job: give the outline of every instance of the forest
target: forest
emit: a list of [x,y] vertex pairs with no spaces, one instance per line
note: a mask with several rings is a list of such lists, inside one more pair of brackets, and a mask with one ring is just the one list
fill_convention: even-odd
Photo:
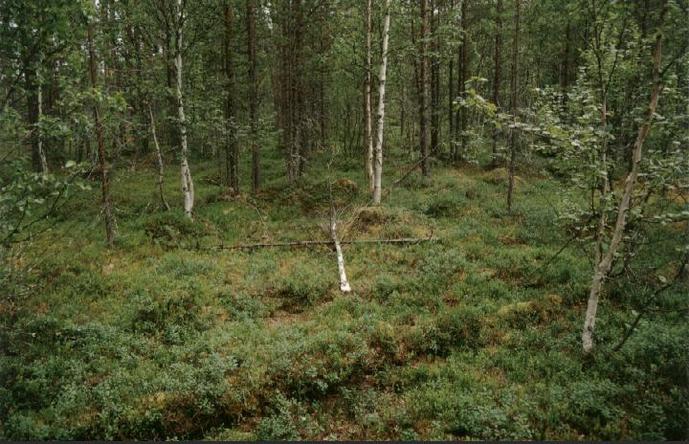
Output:
[[0,440],[686,440],[689,434],[689,0],[0,0]]

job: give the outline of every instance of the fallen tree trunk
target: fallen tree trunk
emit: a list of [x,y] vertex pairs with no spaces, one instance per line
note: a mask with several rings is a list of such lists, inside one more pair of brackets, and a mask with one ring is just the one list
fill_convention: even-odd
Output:
[[344,259],[340,243],[337,236],[337,230],[335,214],[334,209],[331,213],[330,228],[330,232],[332,240],[336,250],[338,268],[340,283],[340,289],[343,293],[347,293],[351,292],[351,287],[348,281],[346,274],[344,263]]
[[[241,244],[229,246],[219,246],[218,250],[224,250],[253,249],[260,248],[289,247],[305,247],[319,245],[333,245],[333,240],[305,240],[303,241],[292,241],[268,243]],[[439,239],[430,237],[428,238],[407,238],[385,239],[368,239],[358,240],[340,241],[339,244],[415,244],[425,242],[435,242]]]

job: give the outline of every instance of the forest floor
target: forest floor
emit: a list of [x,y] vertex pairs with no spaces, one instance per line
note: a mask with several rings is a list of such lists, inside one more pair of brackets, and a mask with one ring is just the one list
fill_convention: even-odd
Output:
[[[73,197],[60,210],[56,227],[20,248],[28,290],[0,308],[3,335],[10,345],[0,360],[0,437],[19,439],[158,439],[162,438],[263,439],[299,438],[320,439],[620,439],[681,438],[686,430],[687,392],[682,387],[683,338],[689,333],[686,322],[644,322],[620,352],[611,351],[633,316],[620,289],[602,300],[598,325],[599,352],[589,360],[580,353],[580,332],[592,267],[583,248],[574,243],[553,259],[568,239],[556,222],[567,190],[545,174],[521,172],[517,185],[515,214],[506,213],[504,173],[469,166],[458,168],[435,167],[431,181],[414,174],[385,196],[381,208],[368,208],[365,181],[358,163],[328,172],[312,166],[300,186],[288,186],[282,176],[283,160],[277,155],[264,161],[265,186],[258,196],[228,197],[218,184],[217,164],[199,163],[193,169],[197,193],[195,222],[187,222],[181,215],[177,168],[169,167],[165,181],[172,211],[157,210],[153,168],[117,172],[112,183],[120,236],[114,249],[106,250],[97,205],[98,189]],[[335,254],[329,246],[243,250],[217,249],[241,243],[328,239],[329,181],[333,181],[343,240],[433,236],[436,241],[409,245],[351,244],[343,247],[352,294],[340,293]],[[405,171],[398,161],[386,171]]]

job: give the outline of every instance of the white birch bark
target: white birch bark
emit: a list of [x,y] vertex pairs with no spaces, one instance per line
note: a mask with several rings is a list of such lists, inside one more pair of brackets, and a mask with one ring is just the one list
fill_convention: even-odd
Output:
[[375,152],[374,175],[373,202],[375,205],[379,205],[381,201],[382,187],[383,146],[384,123],[385,109],[385,93],[387,64],[389,31],[390,25],[390,0],[385,0],[385,13],[383,30],[382,53],[382,57],[379,74],[379,98],[377,120],[377,134]]
[[149,110],[150,126],[154,143],[156,154],[156,159],[157,163],[158,171],[157,183],[159,191],[159,196],[161,201],[161,205],[165,210],[169,210],[170,208],[165,198],[164,193],[164,164],[161,150],[158,142],[156,130],[154,116],[150,104],[149,105]]
[[594,346],[593,337],[599,300],[603,283],[611,269],[615,255],[621,244],[626,223],[626,216],[630,208],[633,191],[638,177],[643,145],[650,131],[651,124],[655,113],[662,86],[659,74],[660,70],[662,41],[660,33],[656,38],[653,54],[654,72],[654,83],[647,112],[647,118],[639,128],[633,148],[633,159],[632,168],[626,178],[622,197],[618,208],[616,221],[608,250],[602,255],[602,259],[596,265],[592,281],[587,307],[582,335],[582,345],[584,353],[590,353]]
[[374,159],[374,153],[372,131],[371,98],[371,35],[372,31],[371,28],[372,0],[367,0],[366,11],[366,64],[365,87],[365,101],[364,105],[365,121],[366,164],[366,170],[369,181],[369,190],[372,192],[374,188],[374,169],[373,165]]
[[43,107],[42,86],[39,80],[37,90],[37,111],[38,109],[37,123],[38,123],[35,129],[37,132],[37,150],[40,158],[41,168],[42,174],[48,174],[49,171],[45,152],[43,148],[43,139],[41,127],[41,120],[43,112]]
[[178,25],[177,29],[175,67],[176,71],[176,92],[178,107],[178,119],[180,142],[180,161],[181,183],[182,191],[184,198],[184,211],[186,216],[191,219],[194,205],[194,186],[188,162],[188,149],[186,127],[186,120],[184,110],[182,88],[183,88],[182,75],[182,43],[183,19],[182,0],[177,0],[177,17]]
[[331,234],[333,242],[335,245],[337,258],[338,268],[340,283],[340,289],[343,293],[347,293],[351,292],[351,288],[347,278],[346,273],[343,254],[340,243],[337,236],[336,227],[336,221],[334,213],[331,215],[330,228]]

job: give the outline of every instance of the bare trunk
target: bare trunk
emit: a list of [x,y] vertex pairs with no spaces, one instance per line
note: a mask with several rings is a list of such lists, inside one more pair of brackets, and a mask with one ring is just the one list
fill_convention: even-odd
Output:
[[31,134],[32,162],[34,171],[44,174],[48,173],[47,161],[43,147],[43,143],[40,125],[40,121],[42,114],[42,96],[41,85],[38,76],[38,69],[34,67],[30,67],[25,73],[27,96],[28,122],[31,127]]
[[[101,178],[101,198],[105,224],[107,246],[112,247],[116,236],[116,224],[111,204],[109,184],[109,177],[107,167],[104,137],[98,104],[94,103],[93,113],[94,117],[94,124],[97,138],[98,152],[98,161]],[[89,73],[92,88],[97,89],[97,78],[95,52],[93,36],[93,25],[89,24],[87,29],[89,64]]]
[[[459,47],[458,58],[458,89],[457,93],[460,98],[465,98],[466,94],[466,83],[468,79],[468,42],[467,19],[467,2],[470,0],[460,0],[461,5],[460,12],[460,29],[462,41]],[[456,136],[453,142],[453,153],[452,155],[453,161],[461,160],[464,158],[466,149],[466,110],[461,106],[456,110],[455,129]]]
[[230,3],[226,2],[224,9],[224,17],[225,31],[224,35],[226,92],[225,116],[227,136],[225,147],[227,185],[231,194],[240,192],[239,183],[239,148],[237,138],[236,105],[235,80],[235,66],[233,48],[232,48],[234,37],[234,11]]
[[650,98],[646,119],[640,127],[632,151],[632,167],[626,178],[622,197],[618,208],[616,221],[609,247],[596,266],[593,276],[587,307],[582,335],[582,345],[584,353],[590,353],[593,348],[593,337],[599,299],[603,283],[611,269],[614,257],[621,244],[626,224],[626,215],[630,208],[632,194],[638,177],[643,145],[649,133],[662,88],[660,73],[662,38],[660,32],[656,37],[653,53],[653,71],[654,83]]
[[384,122],[385,112],[385,97],[388,49],[388,45],[390,22],[390,0],[386,0],[385,5],[385,14],[383,27],[382,58],[379,73],[379,90],[377,120],[377,134],[375,152],[373,203],[378,206],[381,202],[382,185],[383,147]]
[[252,192],[256,194],[260,185],[260,156],[258,142],[258,129],[257,116],[258,90],[256,68],[256,9],[255,0],[247,0],[247,25],[248,43],[249,65],[250,96],[249,99],[249,109],[251,149]]
[[429,108],[429,73],[428,40],[429,35],[428,16],[428,0],[421,0],[420,4],[421,10],[421,33],[420,38],[421,42],[420,85],[420,154],[424,160],[421,164],[422,175],[426,176],[430,175],[428,158],[429,144],[429,118],[428,114]]
[[336,218],[334,210],[331,210],[330,231],[333,242],[335,246],[336,252],[339,276],[340,284],[340,289],[343,293],[347,293],[351,292],[351,287],[348,281],[345,268],[344,259],[340,243],[337,234]]
[[[518,68],[519,56],[520,18],[521,0],[515,0],[515,19],[514,35],[512,53],[511,76],[511,111],[514,125],[517,121],[518,103]],[[516,128],[512,128],[510,132],[510,149],[509,172],[507,196],[507,206],[508,212],[512,212],[513,195],[514,189],[516,163],[518,136],[518,132]]]
[[160,202],[163,209],[167,210],[171,209],[165,198],[164,191],[164,163],[161,150],[158,142],[154,116],[150,105],[149,103],[148,108],[150,122],[150,126],[155,148],[156,152],[156,157],[158,172],[157,183],[159,191]]
[[[496,28],[494,54],[494,68],[493,91],[493,102],[499,110],[500,104],[501,69],[502,26],[502,0],[497,0],[496,9]],[[496,166],[498,161],[497,144],[499,130],[495,127],[492,133],[492,165]]]
[[180,147],[180,162],[181,186],[184,198],[184,211],[186,216],[191,220],[194,203],[194,187],[191,173],[188,162],[188,149],[186,127],[186,119],[184,109],[182,89],[183,91],[183,85],[182,76],[183,72],[182,57],[182,35],[184,18],[182,7],[182,0],[177,0],[177,24],[175,48],[176,93],[177,103],[179,135]]
[[43,139],[41,127],[40,123],[43,113],[43,100],[42,87],[39,82],[37,89],[38,122],[37,120],[38,124],[35,129],[37,133],[36,135],[37,143],[37,150],[40,162],[41,168],[41,172],[46,175],[49,172],[48,167],[47,160],[43,145]]
[[371,70],[372,66],[371,57],[371,18],[372,0],[366,0],[366,66],[364,93],[364,109],[365,121],[364,128],[366,152],[366,170],[369,181],[369,190],[373,192],[374,186],[374,173],[373,160],[374,156],[372,130],[371,89]]
[[432,53],[430,65],[430,152],[437,153],[440,132],[439,115],[439,107],[440,67],[439,52],[440,46],[438,28],[439,14],[436,14],[436,2],[432,0],[430,4],[431,8],[430,12],[431,16],[430,21],[431,26],[430,37],[432,40]]

